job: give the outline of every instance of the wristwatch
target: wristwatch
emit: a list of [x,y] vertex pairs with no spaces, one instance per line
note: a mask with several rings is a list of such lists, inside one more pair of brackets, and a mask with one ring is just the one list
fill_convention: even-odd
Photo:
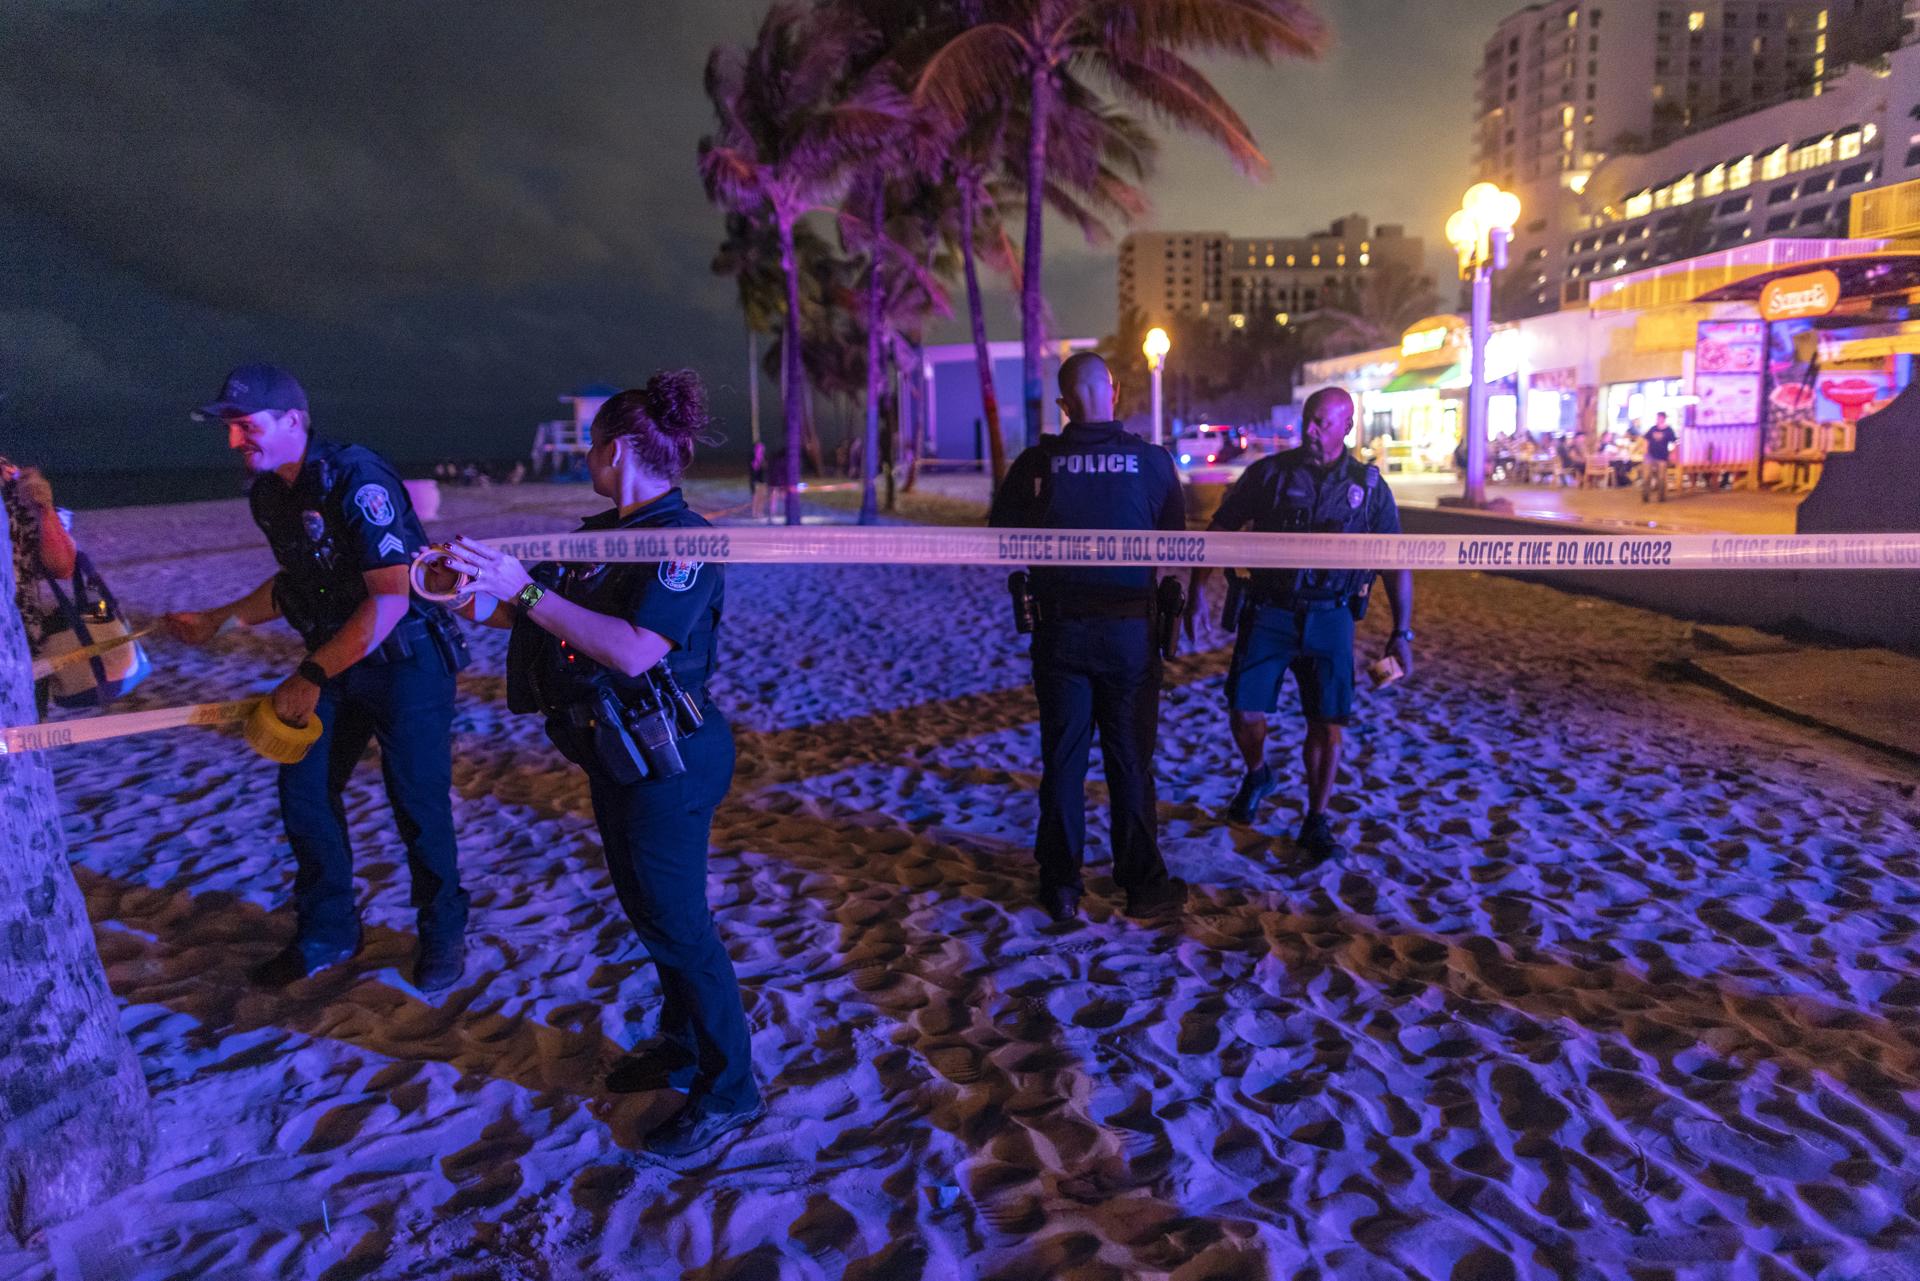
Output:
[[318,687],[324,687],[329,678],[324,668],[310,658],[301,662],[296,669],[296,674]]
[[1415,633],[1411,628],[1394,629],[1390,634],[1389,640],[1392,641],[1398,640],[1403,638],[1410,643],[1415,639]]
[[530,582],[516,594],[512,602],[523,612],[531,610],[547,593],[547,589],[536,582]]

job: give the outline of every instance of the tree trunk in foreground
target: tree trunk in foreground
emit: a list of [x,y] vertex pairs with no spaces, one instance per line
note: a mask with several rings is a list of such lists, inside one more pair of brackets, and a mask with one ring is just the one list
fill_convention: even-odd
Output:
[[[99,1204],[142,1175],[154,1135],[150,1102],[141,1068],[121,1028],[117,1002],[109,989],[80,892],[69,869],[50,770],[43,754],[0,754],[0,1192],[8,1230],[19,1242]],[[12,558],[0,555],[0,726],[30,725],[35,719],[27,642],[15,602]],[[0,548],[8,544],[5,509],[0,505]]]
[[996,492],[1004,479],[1008,464],[990,352],[984,324],[983,301],[978,279],[974,242],[975,189],[969,178],[962,183],[960,229],[962,256],[968,303],[970,331],[975,350],[976,368],[980,386],[992,489]]

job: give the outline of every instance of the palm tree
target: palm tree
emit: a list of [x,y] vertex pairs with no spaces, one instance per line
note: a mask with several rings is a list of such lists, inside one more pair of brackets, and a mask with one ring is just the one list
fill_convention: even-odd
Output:
[[[5,1036],[0,1052],[0,1182],[6,1190],[3,1226],[20,1245],[44,1229],[95,1208],[142,1175],[154,1132],[146,1081],[123,1029],[69,860],[50,769],[42,755],[0,752],[0,951],[0,975],[6,995]],[[32,725],[36,720],[27,641],[15,603],[14,560],[0,556],[0,726]],[[0,546],[9,546],[6,506],[0,503]]]
[[759,402],[760,376],[758,341],[760,335],[778,331],[782,327],[786,303],[777,236],[771,227],[735,212],[726,216],[727,233],[710,266],[715,275],[734,278],[746,329],[748,348],[747,360],[751,441],[756,444],[761,440]]
[[1335,292],[1328,304],[1300,318],[1308,346],[1323,356],[1334,356],[1397,345],[1408,327],[1441,311],[1441,303],[1432,279],[1401,263],[1389,262],[1367,271],[1359,284],[1350,284]]
[[[957,233],[963,268],[993,483],[997,487],[1006,474],[1007,456],[985,327],[977,264],[983,256],[992,268],[1014,274],[1020,261],[1001,213],[1014,205],[1023,188],[1009,173],[1008,135],[1025,131],[1024,117],[1011,108],[953,123],[944,151],[946,176],[959,195]],[[1107,216],[1130,220],[1145,211],[1145,198],[1138,185],[1150,171],[1155,145],[1134,120],[1081,92],[1078,84],[1067,84],[1048,142],[1056,157],[1048,166],[1047,204],[1078,227],[1091,245],[1111,240]]]
[[753,44],[746,49],[717,48],[709,58],[704,86],[718,118],[718,129],[700,142],[699,167],[709,198],[727,210],[771,222],[778,239],[787,299],[783,344],[788,524],[801,523],[800,463],[804,434],[805,374],[801,363],[799,281],[794,252],[795,228],[802,218],[839,197],[856,157],[879,147],[897,130],[907,107],[900,95],[871,79],[846,83],[863,35],[833,12],[776,4],[763,20]]
[[1262,175],[1267,164],[1243,122],[1187,55],[1232,54],[1270,61],[1277,55],[1317,56],[1324,44],[1324,26],[1306,0],[971,0],[959,6],[963,27],[923,67],[915,93],[960,119],[1016,98],[1025,105],[1025,233],[1021,295],[1024,409],[1028,441],[1038,438],[1041,421],[1041,361],[1044,342],[1042,216],[1048,188],[1049,130],[1063,96],[1085,73],[1097,74],[1174,125],[1193,130],[1219,142],[1243,171]]

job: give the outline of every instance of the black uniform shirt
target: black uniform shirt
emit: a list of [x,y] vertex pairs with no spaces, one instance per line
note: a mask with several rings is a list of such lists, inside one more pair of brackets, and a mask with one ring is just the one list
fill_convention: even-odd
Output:
[[[375,569],[407,566],[427,542],[425,531],[396,472],[380,455],[363,447],[310,436],[302,468],[291,485],[273,471],[256,478],[249,492],[250,512],[267,539],[282,572],[275,579],[274,598],[283,614],[312,649],[332,638],[368,595],[362,573]],[[432,606],[413,597],[409,612],[424,615]]]
[[[1377,471],[1345,454],[1329,468],[1316,467],[1305,447],[1262,458],[1251,464],[1228,491],[1208,527],[1213,530],[1251,529],[1257,532],[1335,532],[1397,534],[1401,528],[1396,505],[1389,488]],[[1370,584],[1374,571],[1255,569],[1249,572],[1255,595],[1272,601],[1325,599],[1359,593]]]
[[[1125,430],[1119,422],[1069,423],[1062,432],[1019,454],[991,503],[989,525],[1004,528],[1144,530],[1185,531],[1185,509],[1183,492],[1170,453]],[[1153,593],[1155,570],[1150,566],[1034,566],[1031,580],[1036,596],[1056,595],[1083,601],[1142,599]]]
[[[680,686],[698,699],[713,669],[724,590],[724,566],[685,557],[654,562],[603,564],[542,562],[531,569],[533,578],[576,605],[635,624],[661,636],[672,644],[666,662]],[[509,706],[516,711],[546,710],[588,697],[596,686],[605,685],[617,691],[641,686],[642,681],[610,670],[580,654],[528,618],[516,618],[509,649]],[[616,508],[585,519],[580,530],[710,528],[710,522],[688,507],[680,489],[676,488],[621,518]],[[672,535],[663,535],[671,550]]]

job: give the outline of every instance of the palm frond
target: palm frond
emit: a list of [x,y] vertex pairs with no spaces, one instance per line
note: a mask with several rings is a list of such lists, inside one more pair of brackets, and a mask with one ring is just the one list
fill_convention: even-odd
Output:
[[1028,68],[1039,54],[1019,30],[1005,23],[984,23],[968,29],[945,44],[923,65],[913,88],[914,101],[961,119],[1008,101],[1022,93]]
[[1135,25],[1136,37],[1147,46],[1248,57],[1269,63],[1276,55],[1319,57],[1326,49],[1329,38],[1327,25],[1312,6],[1299,0],[1124,0],[1124,6]]
[[1213,139],[1226,149],[1234,165],[1248,176],[1265,178],[1270,167],[1244,122],[1201,72],[1177,56],[1160,49],[1146,49],[1125,60],[1112,63],[1107,69],[1114,79],[1170,123]]

